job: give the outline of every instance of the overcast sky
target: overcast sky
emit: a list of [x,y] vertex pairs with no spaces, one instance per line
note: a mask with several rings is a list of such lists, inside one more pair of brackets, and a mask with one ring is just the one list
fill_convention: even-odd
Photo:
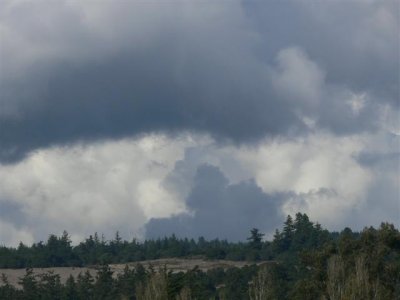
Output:
[[304,212],[330,230],[339,230],[349,226],[357,230],[386,221],[400,225],[400,196],[399,1],[370,0],[222,1],[100,1],[48,1],[4,0],[0,3],[0,243],[7,245],[45,240],[50,233],[60,234],[65,228],[76,243],[96,231],[111,239],[118,229],[125,239],[171,235],[244,240],[253,226],[270,236],[282,223],[286,215]]

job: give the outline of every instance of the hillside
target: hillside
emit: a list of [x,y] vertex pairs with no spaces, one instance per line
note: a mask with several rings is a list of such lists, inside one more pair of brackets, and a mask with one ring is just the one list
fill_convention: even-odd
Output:
[[162,239],[143,241],[123,241],[117,233],[113,241],[105,241],[92,236],[73,247],[66,232],[60,237],[51,235],[46,243],[40,242],[31,246],[20,244],[18,248],[0,247],[0,273],[4,273],[0,290],[0,299],[157,299],[161,300],[168,299],[228,299],[232,300],[273,299],[344,299],[387,300],[400,299],[400,231],[391,224],[384,223],[378,228],[368,227],[358,233],[346,228],[340,232],[330,232],[309,220],[307,215],[299,213],[293,218],[288,216],[281,231],[277,230],[272,241],[263,241],[263,234],[256,228],[250,230],[248,241],[236,243],[220,240],[207,241],[201,237],[196,241],[192,239],[180,239],[174,236]]
[[[122,275],[126,266],[133,268],[140,264],[147,270],[151,268],[158,270],[164,268],[174,273],[190,271],[196,268],[204,272],[214,269],[222,268],[222,269],[226,270],[233,267],[240,268],[253,264],[260,265],[266,262],[263,261],[253,262],[221,260],[208,260],[200,258],[188,259],[171,258],[167,259],[161,259],[151,260],[121,264],[109,264],[110,269],[113,273],[113,277],[116,278],[120,275]],[[32,268],[34,274],[38,275],[50,272],[55,275],[59,275],[61,283],[64,285],[71,274],[77,280],[78,275],[86,273],[87,271],[94,277],[101,266],[89,266],[85,267],[61,267],[39,268]],[[21,269],[0,269],[0,274],[6,275],[10,284],[18,288],[22,287],[18,283],[25,274],[27,270],[19,268]]]

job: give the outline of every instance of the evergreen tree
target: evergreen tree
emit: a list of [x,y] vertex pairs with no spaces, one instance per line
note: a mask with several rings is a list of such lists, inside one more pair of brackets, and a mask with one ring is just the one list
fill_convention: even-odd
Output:
[[87,299],[89,300],[94,299],[93,288],[93,284],[94,280],[92,276],[89,271],[87,271],[83,274],[79,273],[77,280],[77,288],[78,298],[81,299]]
[[116,288],[121,296],[122,297],[126,299],[134,299],[135,292],[136,292],[135,288],[137,284],[138,281],[136,277],[136,272],[135,268],[131,268],[130,269],[128,265],[126,265],[122,274],[118,274],[116,282]]
[[98,270],[97,272],[96,279],[94,287],[94,295],[95,299],[103,300],[108,299],[115,299],[114,281],[112,277],[113,273],[108,265],[102,265]]
[[21,278],[20,279],[19,284],[21,285],[23,293],[23,299],[26,300],[35,300],[39,298],[39,289],[35,274],[34,273],[32,268],[27,268],[26,271],[25,275]]
[[74,277],[71,274],[66,281],[64,288],[63,286],[62,295],[62,299],[65,300],[77,300],[79,299],[77,287]]
[[39,289],[40,299],[43,300],[59,300],[61,299],[62,291],[62,286],[60,280],[60,276],[57,274],[55,274],[51,271],[39,275],[40,279],[39,285]]
[[9,283],[8,279],[5,274],[2,273],[1,275],[0,292],[0,299],[20,299],[21,296],[19,291],[13,286]]
[[264,235],[265,234],[260,233],[259,230],[260,229],[254,228],[252,230],[251,228],[250,234],[251,234],[249,238],[246,239],[250,242],[249,243],[250,247],[257,250],[260,250],[262,246],[262,239]]

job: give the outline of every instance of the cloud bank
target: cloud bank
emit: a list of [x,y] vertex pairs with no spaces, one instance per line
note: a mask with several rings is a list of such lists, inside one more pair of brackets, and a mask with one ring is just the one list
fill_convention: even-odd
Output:
[[312,219],[318,221],[331,229],[338,230],[345,226],[361,229],[365,224],[378,226],[381,221],[388,221],[398,225],[398,201],[399,187],[398,180],[399,154],[385,153],[383,149],[392,149],[391,144],[400,142],[398,138],[392,140],[391,136],[337,137],[323,133],[287,140],[266,139],[257,145],[223,145],[206,136],[186,135],[173,138],[161,135],[153,135],[140,138],[51,148],[37,151],[18,163],[0,166],[0,217],[4,230],[1,234],[2,243],[16,245],[20,239],[26,242],[46,239],[49,232],[60,233],[65,229],[70,233],[75,243],[96,231],[111,239],[118,229],[124,238],[136,237],[140,238],[162,236],[169,234],[226,238],[237,240],[245,238],[250,228],[258,227],[268,234],[278,227],[286,215],[300,211],[308,213]]
[[[399,168],[400,131],[399,70],[399,13],[397,1],[312,2],[308,1],[245,1],[211,2],[177,1],[173,3],[130,1],[36,1],[4,0],[0,5],[0,242],[15,245],[18,240],[31,241],[45,238],[49,231],[69,230],[76,241],[96,230],[110,235],[117,230],[126,235],[155,236],[170,233],[224,237],[241,240],[244,234],[232,220],[237,218],[245,228],[255,226],[271,232],[284,214],[303,211],[330,228],[339,229],[346,225],[358,228],[384,220],[398,222],[400,213]],[[216,222],[212,207],[226,218],[218,233],[206,227]]]
[[[155,132],[174,132],[184,130],[207,132],[219,139],[240,142],[254,141],[268,135],[274,136],[300,134],[306,130],[310,120],[319,126],[340,133],[351,133],[377,129],[380,108],[384,103],[398,109],[398,75],[392,62],[397,60],[398,46],[398,15],[391,2],[358,4],[352,2],[343,9],[339,3],[313,6],[308,2],[297,1],[280,4],[243,3],[239,2],[198,4],[186,0],[172,5],[131,1],[117,2],[57,2],[3,1],[2,7],[1,29],[2,33],[1,112],[1,158],[3,162],[18,160],[34,149],[80,141],[91,141],[108,138],[112,139]],[[348,31],[337,29],[331,18],[323,19],[331,9],[352,28],[350,35],[358,40],[347,41]],[[302,32],[297,39],[291,29],[296,26],[303,30],[308,27],[319,28],[324,37],[322,41],[306,38]],[[298,9],[299,17],[285,27],[279,18],[271,16],[266,9],[292,15]],[[366,94],[368,105],[354,104],[358,96]],[[339,52],[326,46],[341,43],[345,48]],[[279,30],[264,31],[278,25]],[[380,66],[371,68],[371,61]],[[260,12],[267,14],[268,18],[261,17]],[[381,47],[374,47],[377,40]],[[323,44],[323,51],[316,51]]]

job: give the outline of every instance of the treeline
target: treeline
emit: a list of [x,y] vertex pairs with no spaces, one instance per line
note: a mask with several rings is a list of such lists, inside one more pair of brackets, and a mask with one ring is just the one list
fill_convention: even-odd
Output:
[[41,242],[34,244],[30,247],[20,243],[18,248],[0,247],[0,268],[54,267],[78,267],[102,264],[107,264],[122,263],[156,259],[163,258],[200,256],[210,259],[246,260],[265,259],[271,259],[271,255],[266,243],[263,244],[264,251],[248,252],[249,248],[247,243],[233,243],[223,240],[218,240],[206,241],[203,237],[197,240],[191,239],[179,239],[173,236],[155,240],[147,240],[143,242],[134,241],[122,241],[117,232],[115,239],[108,241],[101,239],[95,234],[76,246],[72,246],[67,232],[60,237],[51,234],[46,243]]
[[[181,240],[174,237],[141,243],[133,242],[124,242],[117,238],[110,242],[98,241],[93,237],[74,247],[71,246],[66,234],[56,240],[68,245],[69,252],[58,252],[54,250],[52,263],[77,263],[84,264],[91,259],[102,261],[104,254],[110,261],[128,259],[125,252],[134,245],[133,257],[142,258],[172,257],[203,254],[213,258],[225,259],[229,257],[235,257],[239,259],[270,260],[258,266],[254,265],[245,268],[215,269],[204,273],[196,268],[186,273],[172,273],[167,270],[146,270],[140,265],[132,269],[127,267],[123,273],[114,278],[107,264],[103,264],[94,278],[88,272],[75,279],[71,277],[65,284],[61,284],[58,275],[48,273],[36,277],[29,268],[20,282],[23,289],[18,290],[7,283],[6,277],[0,290],[0,299],[170,299],[324,299],[328,300],[341,299],[400,299],[400,233],[392,224],[384,223],[377,229],[370,227],[356,234],[348,228],[338,233],[330,233],[308,219],[305,214],[297,214],[294,219],[289,215],[281,231],[277,230],[272,241],[262,242],[262,234],[256,229],[251,230],[248,243],[229,243],[225,241]],[[84,251],[89,242],[99,252]],[[68,259],[58,260],[64,256],[59,253],[64,253]],[[15,249],[3,248],[12,251],[19,252]],[[23,246],[31,251],[33,247]],[[110,249],[120,249],[113,253]],[[47,242],[43,247],[49,247]]]
[[281,232],[277,231],[273,241],[262,241],[262,234],[255,228],[249,234],[249,242],[232,243],[225,240],[217,240],[207,241],[201,237],[197,240],[191,239],[179,239],[174,236],[140,242],[135,239],[131,241],[122,240],[117,231],[114,240],[107,241],[96,233],[78,245],[72,246],[68,233],[64,232],[62,236],[50,235],[46,243],[41,242],[28,246],[21,243],[15,248],[0,246],[0,268],[54,267],[78,267],[91,265],[121,263],[164,258],[179,257],[202,256],[208,259],[222,259],[240,261],[273,260],[288,251],[292,252],[301,249],[317,248],[329,241],[334,240],[336,234],[323,230],[319,224],[311,223],[307,215],[298,213],[294,220],[289,215]]

